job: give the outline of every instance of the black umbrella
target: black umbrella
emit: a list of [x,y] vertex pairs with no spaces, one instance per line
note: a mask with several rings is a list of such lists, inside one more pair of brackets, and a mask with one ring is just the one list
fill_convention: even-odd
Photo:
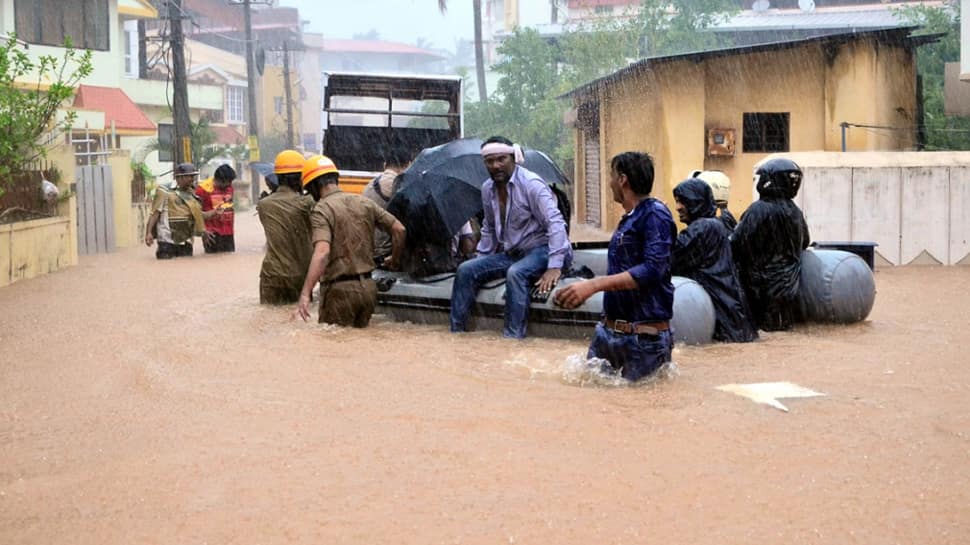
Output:
[[548,183],[553,184],[567,185],[570,184],[570,180],[561,170],[556,163],[543,152],[538,150],[526,149],[523,154],[524,158],[523,167],[537,174]]
[[[480,154],[482,139],[461,139],[423,150],[407,170],[398,177],[396,192],[388,204],[388,211],[400,219],[408,230],[408,240],[447,243],[466,221],[482,212],[481,195],[481,186],[490,177]],[[526,150],[524,167],[538,174],[550,183],[568,183],[568,179],[548,156],[538,150]]]

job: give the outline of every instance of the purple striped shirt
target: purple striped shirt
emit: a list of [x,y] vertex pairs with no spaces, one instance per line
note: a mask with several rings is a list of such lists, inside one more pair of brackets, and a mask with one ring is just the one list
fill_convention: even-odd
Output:
[[546,182],[536,174],[517,165],[508,184],[508,199],[505,225],[501,224],[498,195],[491,179],[486,180],[482,187],[482,199],[484,211],[484,219],[477,251],[480,256],[498,252],[501,244],[502,251],[525,253],[542,245],[549,245],[549,269],[561,268],[572,251],[565,227],[565,222],[558,208],[556,199]]

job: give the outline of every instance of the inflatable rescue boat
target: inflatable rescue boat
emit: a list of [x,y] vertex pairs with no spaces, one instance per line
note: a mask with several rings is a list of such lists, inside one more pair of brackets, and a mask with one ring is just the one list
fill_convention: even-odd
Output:
[[[810,249],[803,251],[799,298],[801,314],[804,321],[846,323],[861,321],[867,317],[874,303],[875,287],[872,272],[863,259],[852,253],[835,250]],[[448,324],[453,272],[421,278],[413,278],[403,273],[377,270],[374,274],[379,286],[377,311],[399,321],[427,324]],[[555,289],[549,299],[530,303],[528,335],[559,338],[589,338],[602,314],[602,293],[595,294],[578,308],[568,310],[554,304]],[[714,309],[709,296],[700,284],[690,279],[676,276],[671,279],[675,289],[672,328],[677,343],[704,344],[711,342],[715,324]],[[469,323],[470,330],[501,330],[503,322],[505,286],[504,280],[495,280],[479,290]],[[607,249],[598,244],[577,244],[574,253],[573,271],[585,267],[595,275],[605,275],[607,268]],[[558,284],[556,290],[582,279],[577,277],[564,277]]]

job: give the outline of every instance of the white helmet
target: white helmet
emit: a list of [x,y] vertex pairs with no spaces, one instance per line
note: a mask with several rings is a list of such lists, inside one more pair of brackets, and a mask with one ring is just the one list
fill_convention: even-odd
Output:
[[691,173],[690,177],[700,179],[705,182],[711,187],[714,199],[718,203],[725,203],[729,200],[730,184],[730,178],[721,171],[713,170],[702,171],[696,170]]

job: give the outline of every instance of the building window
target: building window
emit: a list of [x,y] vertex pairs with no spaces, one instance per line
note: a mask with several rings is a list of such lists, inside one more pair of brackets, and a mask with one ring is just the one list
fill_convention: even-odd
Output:
[[789,125],[790,113],[743,113],[743,140],[742,145],[744,153],[761,153],[784,152],[789,151]]
[[124,21],[123,33],[124,49],[124,76],[131,78],[137,78],[139,73],[138,40],[138,34],[137,21],[133,20]]
[[283,97],[274,97],[273,102],[274,100],[274,113],[282,115],[283,113]]
[[612,14],[613,10],[613,5],[598,5],[594,7],[594,13],[598,15],[608,15]]
[[227,101],[226,114],[227,123],[244,123],[245,87],[228,86],[226,90]]
[[109,0],[14,0],[16,36],[28,43],[55,46],[62,46],[66,37],[70,37],[75,48],[107,51],[109,47]]

